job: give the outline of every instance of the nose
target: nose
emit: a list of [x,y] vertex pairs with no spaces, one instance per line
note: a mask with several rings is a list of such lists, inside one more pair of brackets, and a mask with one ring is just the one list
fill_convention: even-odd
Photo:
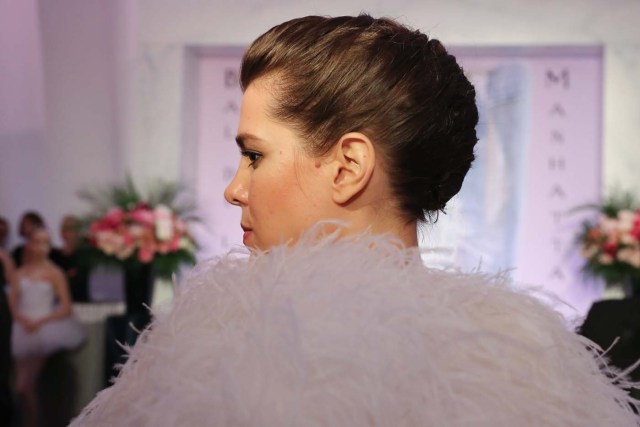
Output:
[[232,180],[225,189],[224,194],[225,200],[229,203],[233,205],[239,206],[246,205],[248,202],[249,191],[248,193],[247,177],[242,172],[239,167]]

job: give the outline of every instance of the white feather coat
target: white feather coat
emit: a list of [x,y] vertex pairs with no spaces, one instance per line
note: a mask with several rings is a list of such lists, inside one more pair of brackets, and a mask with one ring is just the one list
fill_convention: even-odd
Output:
[[160,314],[131,351],[130,357],[113,386],[100,393],[71,426],[261,426],[266,427],[311,426],[394,426],[510,426],[636,426],[640,423],[629,407],[635,403],[605,373],[611,374],[585,340],[567,329],[561,316],[527,292],[513,290],[505,276],[468,275],[425,268],[415,250],[400,249],[388,237],[363,237],[356,241],[327,238],[321,243],[302,242],[293,248],[279,247],[250,258],[228,257],[196,268],[183,292],[175,297],[170,311]]

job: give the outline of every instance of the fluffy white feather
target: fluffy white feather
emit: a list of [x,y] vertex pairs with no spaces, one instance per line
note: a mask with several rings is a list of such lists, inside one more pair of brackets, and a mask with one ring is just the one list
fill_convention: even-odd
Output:
[[355,240],[324,239],[321,243],[310,237],[293,248],[279,247],[247,259],[230,256],[199,267],[190,277],[187,288],[174,299],[172,309],[156,319],[131,351],[130,357],[113,386],[99,394],[71,426],[397,426],[640,426],[630,407],[633,403],[589,347],[589,343],[567,329],[561,317],[529,293],[513,290],[505,276],[470,275],[426,269],[415,250],[400,249],[390,238],[366,236]]

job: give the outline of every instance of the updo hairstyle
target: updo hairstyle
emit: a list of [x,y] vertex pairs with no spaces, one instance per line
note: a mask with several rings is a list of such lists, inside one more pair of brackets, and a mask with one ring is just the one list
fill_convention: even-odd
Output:
[[243,91],[258,78],[265,76],[273,77],[272,94],[276,103],[268,113],[275,119],[292,126],[306,142],[308,153],[319,156],[329,151],[342,135],[351,132],[360,132],[370,137],[382,159],[400,207],[409,220],[425,221],[425,215],[432,219],[460,189],[465,175],[474,159],[473,149],[477,141],[475,129],[478,119],[474,88],[464,74],[462,69],[439,41],[385,18],[375,19],[367,14],[354,17],[335,17],[310,16],[289,21],[274,27],[258,38],[244,54],[240,77]]

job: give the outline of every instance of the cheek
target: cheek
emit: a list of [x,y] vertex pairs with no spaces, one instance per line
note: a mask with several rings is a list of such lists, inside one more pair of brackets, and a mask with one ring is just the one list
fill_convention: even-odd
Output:
[[288,210],[293,189],[291,184],[282,179],[271,179],[267,180],[255,180],[250,187],[249,192],[249,203],[250,211],[256,216],[255,220],[265,221],[284,213]]
[[289,162],[285,159],[280,161],[260,166],[254,171],[249,184],[249,197],[251,209],[262,213],[277,214],[289,207],[289,202],[297,186],[296,176]]
[[298,184],[296,174],[286,170],[282,170],[277,174],[269,175],[267,180],[266,174],[260,175],[255,175],[249,191],[249,213],[254,229],[257,244],[263,248],[280,243],[283,239],[287,240],[297,235],[306,227],[308,222],[305,217],[309,210],[308,204],[304,203],[304,198]]

